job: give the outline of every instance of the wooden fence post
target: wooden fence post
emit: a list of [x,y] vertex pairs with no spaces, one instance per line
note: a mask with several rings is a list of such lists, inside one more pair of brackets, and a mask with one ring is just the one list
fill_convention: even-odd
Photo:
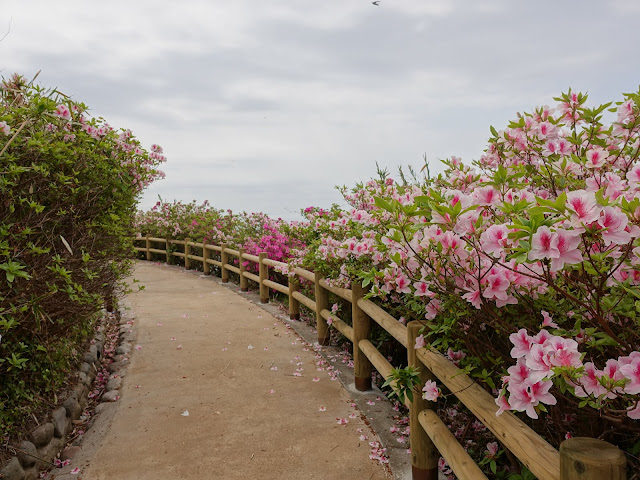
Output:
[[[412,480],[436,480],[438,476],[438,465],[439,453],[431,440],[418,421],[418,414],[425,409],[435,410],[436,402],[430,402],[422,398],[422,393],[413,391],[413,401],[409,404],[410,434],[410,440],[412,463]],[[419,361],[416,355],[415,344],[419,331],[424,325],[418,321],[412,321],[407,324],[408,341],[407,345],[408,365],[420,369],[420,391],[427,380],[435,381],[436,377]]]
[[171,244],[171,240],[170,238],[166,238],[166,263],[169,265],[171,265],[172,256],[170,250]]
[[221,249],[221,278],[222,283],[229,283],[229,271],[225,268],[228,263],[228,253],[226,252],[227,244],[222,242]]
[[184,251],[185,257],[184,255],[185,268],[186,270],[190,269],[191,263],[189,256],[190,256],[191,252],[190,239],[186,237],[184,247]]
[[149,261],[151,260],[151,254],[150,250],[151,246],[150,236],[151,235],[147,234],[145,239],[146,241],[146,260]]
[[584,437],[576,437],[563,441],[560,446],[560,480],[626,480],[626,457],[620,449],[602,440]]
[[298,278],[294,275],[295,276],[288,276],[289,298],[289,311],[290,319],[295,320],[300,320],[300,302],[294,298],[293,293],[299,291],[300,287]]
[[373,367],[369,359],[361,350],[359,346],[359,340],[368,339],[371,328],[371,319],[357,304],[358,300],[364,297],[366,292],[359,281],[355,280],[352,283],[352,315],[353,337],[353,348],[354,366],[355,386],[357,390],[362,391],[370,390],[372,382],[371,376]]
[[328,292],[320,284],[321,278],[316,274],[315,281],[315,291],[316,313],[316,324],[318,339],[318,343],[321,345],[326,346],[330,344],[330,336],[329,327],[326,320],[321,314],[322,310],[329,309],[329,303]]
[[268,279],[268,266],[262,262],[267,258],[267,253],[262,251],[259,255],[259,276],[260,284],[259,282],[260,294],[260,302],[264,304],[268,303],[269,299],[269,289],[263,282]]
[[239,248],[239,259],[240,281],[240,288],[241,292],[248,292],[248,279],[244,275],[246,268],[245,261],[243,258],[243,256],[246,252],[244,248]]
[[209,260],[211,255],[210,256],[211,251],[207,248],[207,245],[206,240],[203,239],[203,255],[202,253],[203,261],[203,271],[204,275],[210,275],[210,265],[207,260]]

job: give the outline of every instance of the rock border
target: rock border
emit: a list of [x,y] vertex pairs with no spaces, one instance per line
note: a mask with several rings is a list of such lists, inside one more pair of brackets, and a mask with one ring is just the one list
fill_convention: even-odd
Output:
[[[119,398],[119,391],[126,368],[129,363],[129,354],[135,341],[137,333],[134,328],[135,314],[119,307],[113,312],[102,311],[100,325],[91,341],[76,376],[78,381],[62,404],[49,415],[47,422],[36,427],[18,447],[11,447],[16,453],[0,470],[0,480],[35,480],[49,477],[49,473],[43,473],[55,468],[57,474],[63,473],[60,469],[68,466],[73,458],[81,449],[80,445],[86,430],[90,429],[108,402],[116,402]],[[114,343],[112,333],[106,330],[116,328],[110,325],[117,325],[118,333]],[[97,400],[94,408],[86,411],[87,406],[93,406]],[[86,422],[86,429],[81,428]]]

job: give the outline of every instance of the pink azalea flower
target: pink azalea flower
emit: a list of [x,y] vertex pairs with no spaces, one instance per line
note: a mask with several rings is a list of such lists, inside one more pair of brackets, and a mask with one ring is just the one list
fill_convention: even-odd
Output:
[[594,193],[583,190],[575,190],[567,193],[567,201],[566,205],[569,210],[573,212],[570,218],[570,224],[574,227],[578,228],[583,226],[585,224],[589,224],[597,220],[600,214],[601,208],[597,204]]
[[559,229],[555,232],[556,240],[556,247],[559,253],[559,257],[551,259],[550,271],[555,272],[561,270],[565,264],[575,264],[580,263],[584,260],[582,254],[578,248],[580,244],[581,238],[579,233],[572,230]]
[[632,419],[636,420],[640,420],[640,401],[635,401],[635,405],[631,405],[627,410],[627,415]]
[[490,442],[489,444],[488,442],[486,446],[487,450],[487,455],[489,458],[493,458],[497,455],[499,448],[498,443],[496,442]]
[[8,135],[11,133],[11,129],[9,125],[8,125],[6,121],[1,121],[0,124],[0,132],[5,133],[3,134]]
[[559,328],[558,324],[552,320],[552,319],[548,312],[545,311],[541,311],[542,317],[543,315],[543,320],[542,327],[549,327],[557,329]]
[[344,425],[348,424],[348,420],[345,418],[336,418],[337,422],[337,424],[342,425]]
[[71,118],[71,113],[69,109],[66,105],[62,104],[61,104],[57,106],[54,114],[57,116],[66,120],[70,120]]
[[619,245],[627,244],[631,239],[631,233],[625,230],[628,224],[628,216],[619,210],[612,207],[603,207],[601,216],[598,219],[598,223],[602,229],[602,237],[605,245],[607,246],[613,243]]
[[417,350],[425,347],[426,344],[425,339],[423,333],[416,338],[415,345],[415,349]]
[[424,400],[432,401],[436,401],[440,395],[440,391],[437,386],[435,382],[431,380],[427,380],[422,390],[424,392],[422,396]]
[[481,293],[479,289],[477,290],[471,291],[464,294],[462,297],[463,298],[473,305],[475,308],[480,309],[482,304],[481,295]]
[[429,287],[427,283],[423,281],[419,281],[421,282],[415,282],[413,285],[416,290],[415,291],[414,295],[417,296],[427,296],[432,297],[433,295],[431,291],[430,293]]
[[410,282],[409,278],[405,275],[403,274],[399,274],[396,279],[395,282],[397,286],[396,291],[402,293],[411,293],[411,289],[409,288]]
[[587,161],[584,165],[588,168],[594,169],[598,169],[605,165],[608,155],[606,151],[600,147],[596,147],[589,150],[586,154]]
[[490,299],[495,298],[501,300],[507,300],[508,296],[506,292],[510,285],[510,283],[505,273],[503,272],[498,272],[487,277],[487,282],[488,284],[485,288],[483,292],[483,297]]
[[510,355],[514,358],[518,358],[523,357],[528,354],[531,349],[532,342],[532,338],[527,333],[526,329],[522,328],[516,333],[511,334],[509,337],[510,341],[514,344],[514,348],[511,349]]
[[620,366],[620,373],[625,377],[631,381],[625,384],[624,392],[628,394],[640,394],[640,355],[633,358],[633,362]]
[[493,254],[499,257],[504,252],[504,248],[508,242],[508,236],[509,230],[506,225],[491,225],[486,231],[482,233],[480,240],[482,248],[486,253]]
[[504,411],[511,410],[511,407],[508,400],[505,395],[500,395],[499,397],[495,399],[495,404],[499,407],[497,413],[496,411],[496,416],[497,416],[501,415]]
[[558,238],[556,234],[552,232],[547,226],[541,226],[532,237],[531,248],[528,254],[528,259],[531,260],[559,258],[560,257],[560,253],[558,249]]

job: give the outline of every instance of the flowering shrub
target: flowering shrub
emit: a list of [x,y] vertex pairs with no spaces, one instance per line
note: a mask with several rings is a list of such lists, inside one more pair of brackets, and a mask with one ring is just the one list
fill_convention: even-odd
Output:
[[144,150],[128,129],[117,133],[104,121],[88,117],[86,107],[55,91],[49,91],[29,83],[21,76],[15,74],[0,85],[0,259],[0,412],[0,435],[9,434],[16,430],[32,410],[44,402],[46,393],[55,390],[64,379],[71,359],[90,330],[92,316],[104,303],[104,298],[112,293],[118,281],[128,270],[127,258],[131,255],[132,222],[139,195],[148,184],[164,174],[157,168],[165,159],[159,146],[152,146],[150,152]]

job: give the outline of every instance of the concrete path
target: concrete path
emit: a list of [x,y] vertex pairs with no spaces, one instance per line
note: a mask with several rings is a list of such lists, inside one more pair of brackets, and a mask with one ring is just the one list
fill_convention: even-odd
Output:
[[[227,479],[385,479],[391,476],[381,465],[369,459],[369,441],[378,440],[351,405],[350,397],[338,381],[332,381],[326,369],[319,372],[314,351],[297,338],[295,332],[250,301],[211,280],[180,269],[140,262],[134,275],[146,288],[129,296],[129,300],[136,315],[139,349],[132,351],[131,362],[124,380],[118,407],[104,439],[81,476],[86,480]],[[347,425],[339,425],[337,419],[347,419]],[[363,433],[369,439],[359,440]]]

